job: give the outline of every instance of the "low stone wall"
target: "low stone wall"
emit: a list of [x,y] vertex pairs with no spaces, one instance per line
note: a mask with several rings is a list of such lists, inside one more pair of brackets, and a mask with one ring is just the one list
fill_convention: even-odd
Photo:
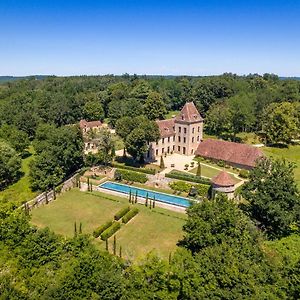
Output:
[[62,193],[71,189],[72,188],[76,187],[77,183],[77,177],[79,172],[76,172],[74,175],[62,183],[57,187],[55,188],[58,189],[59,187],[59,191],[54,191],[53,189],[46,192],[44,192],[40,194],[33,199],[25,203],[21,206],[21,208],[29,210],[33,209],[34,207],[38,207],[43,204],[47,204],[52,201],[56,199],[56,195]]

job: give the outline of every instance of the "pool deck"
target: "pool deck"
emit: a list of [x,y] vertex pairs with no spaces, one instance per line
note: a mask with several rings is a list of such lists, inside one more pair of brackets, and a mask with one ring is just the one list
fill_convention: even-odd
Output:
[[[170,210],[174,211],[179,212],[185,213],[187,208],[179,206],[166,203],[156,200],[155,202],[155,206]],[[95,188],[95,190],[108,194],[109,194],[122,197],[128,199],[128,195],[124,194],[125,193],[110,190],[103,188],[102,188],[98,186],[98,187]],[[137,196],[137,202],[141,204],[145,204],[146,200],[145,198]]]

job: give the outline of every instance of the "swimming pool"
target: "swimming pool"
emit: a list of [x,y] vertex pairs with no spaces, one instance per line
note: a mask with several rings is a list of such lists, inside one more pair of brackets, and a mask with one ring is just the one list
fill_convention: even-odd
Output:
[[175,196],[159,192],[157,192],[136,187],[124,184],[122,184],[108,181],[98,186],[99,187],[110,190],[119,192],[130,195],[130,190],[133,195],[137,194],[140,197],[146,198],[148,192],[148,198],[152,200],[153,200],[155,195],[155,200],[158,201],[183,207],[188,207],[191,205],[191,201],[188,199],[183,197]]

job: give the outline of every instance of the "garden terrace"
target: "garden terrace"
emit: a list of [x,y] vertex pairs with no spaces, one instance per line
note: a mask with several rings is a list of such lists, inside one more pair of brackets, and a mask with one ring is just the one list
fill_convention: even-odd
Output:
[[[74,236],[74,222],[82,223],[83,233],[92,235],[93,231],[109,221],[114,219],[114,215],[123,208],[129,205],[128,199],[98,192],[89,193],[87,192],[80,192],[77,188],[72,190],[58,196],[56,200],[32,211],[32,223],[40,227],[48,227],[55,232],[64,236]],[[123,224],[116,234],[117,238],[117,244],[122,246],[123,255],[125,258],[136,259],[145,255],[150,251],[154,250],[162,257],[168,257],[169,253],[175,250],[177,241],[182,237],[182,227],[185,223],[186,215],[182,213],[167,210],[157,207],[151,210],[143,205],[136,204],[131,207],[138,207],[139,213],[131,220],[127,224]],[[105,243],[99,238],[94,240],[100,249],[105,249]],[[110,237],[109,242],[110,251],[114,240]]]

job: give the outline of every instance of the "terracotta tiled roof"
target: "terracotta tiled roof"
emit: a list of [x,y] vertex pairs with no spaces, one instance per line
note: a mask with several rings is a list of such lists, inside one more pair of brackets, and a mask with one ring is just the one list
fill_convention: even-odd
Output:
[[175,123],[175,119],[173,118],[174,119],[158,120],[156,122],[159,128],[161,138],[169,137],[175,135],[175,128],[174,130]]
[[259,157],[263,156],[263,152],[259,149],[249,145],[231,142],[220,140],[211,139],[207,139],[200,143],[196,151],[195,150],[195,154],[200,156],[218,160],[222,160],[231,163],[238,164],[250,167],[255,167],[255,162]]
[[203,119],[197,109],[193,102],[187,102],[182,109],[179,115],[177,116],[176,117],[176,121],[185,122],[198,122],[203,120]]
[[102,125],[101,121],[91,121],[89,122],[83,119],[83,121],[82,119],[79,123],[80,128],[87,128],[85,127],[91,128],[98,127]]
[[218,175],[212,178],[212,183],[219,186],[226,187],[232,186],[236,184],[235,183],[234,181],[228,173],[224,171],[221,171]]

